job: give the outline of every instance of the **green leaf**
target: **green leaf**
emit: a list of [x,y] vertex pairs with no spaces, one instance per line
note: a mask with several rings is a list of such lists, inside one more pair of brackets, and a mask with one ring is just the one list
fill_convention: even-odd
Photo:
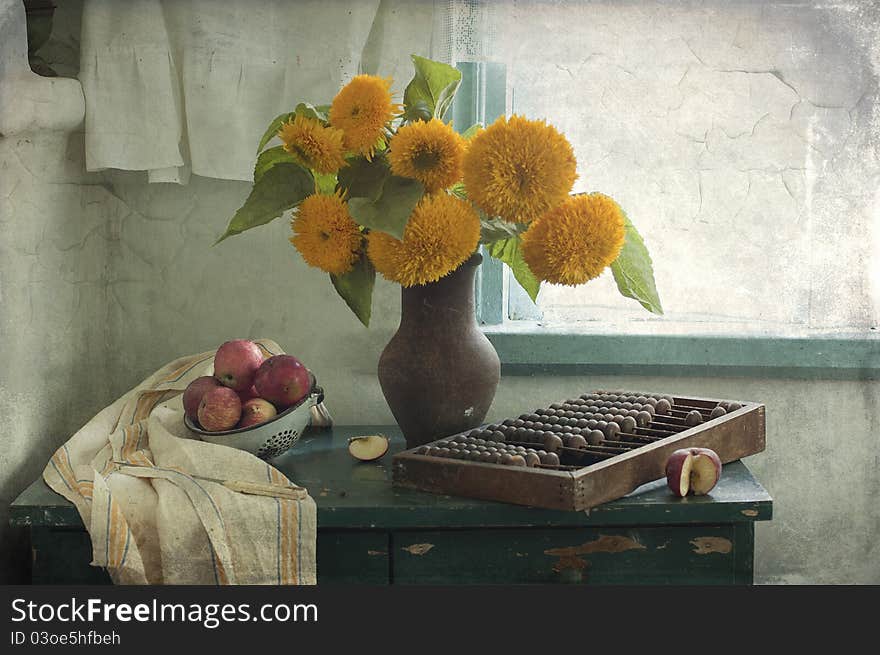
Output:
[[214,245],[230,237],[257,226],[263,225],[282,215],[284,211],[294,207],[314,191],[314,182],[311,174],[296,163],[277,163],[266,171],[254,185],[249,196],[241,208],[234,215],[223,234]]
[[480,123],[476,123],[463,132],[461,136],[466,140],[469,140],[475,136],[480,130],[484,126]]
[[325,195],[330,195],[334,194],[337,183],[337,175],[333,173],[327,174],[322,174],[312,171],[315,183],[315,188],[318,193]]
[[499,218],[489,217],[480,212],[481,234],[480,243],[486,245],[511,238],[516,237],[527,229],[528,224],[511,223]]
[[404,104],[408,114],[415,110],[419,102],[424,102],[433,117],[442,119],[451,105],[461,80],[462,75],[460,71],[449,65],[427,59],[416,55],[411,56],[415,70],[415,75],[406,88],[404,94]]
[[495,241],[485,247],[491,256],[502,261],[508,265],[513,273],[516,280],[535,303],[540,289],[540,282],[531,271],[523,258],[520,246],[521,242],[517,235],[509,238]]
[[467,200],[467,195],[465,187],[462,182],[457,182],[449,189],[452,194],[458,198],[463,200]]
[[326,124],[328,120],[327,112],[330,110],[328,105],[325,110],[324,106],[315,106],[309,103],[299,103],[294,110],[294,114],[299,115],[318,120],[323,124]]
[[407,106],[403,115],[403,119],[408,122],[423,121],[429,121],[432,117],[433,108],[424,100],[419,99],[411,105]]
[[279,115],[272,120],[263,135],[260,141],[256,152],[259,154],[270,140],[275,137],[283,124],[291,119],[295,114],[295,112],[287,112]]
[[274,166],[280,163],[292,163],[296,164],[296,160],[291,154],[284,150],[283,146],[277,146],[264,151],[258,156],[254,171],[254,181],[256,182],[260,180],[266,172]]
[[626,237],[623,248],[617,259],[610,266],[619,291],[624,296],[637,300],[644,308],[653,313],[662,315],[663,311],[654,280],[652,261],[644,242],[636,229],[624,212]]
[[404,229],[414,208],[423,195],[424,187],[418,181],[391,175],[384,184],[381,194],[375,201],[365,198],[351,198],[348,203],[351,215],[358,224],[368,228],[385,232],[399,239],[403,238]]
[[352,270],[341,276],[330,274],[332,283],[337,292],[364,326],[368,327],[370,321],[372,296],[376,273],[372,264],[367,258],[364,253]]
[[372,161],[367,161],[363,156],[349,161],[349,165],[340,169],[338,173],[339,184],[347,191],[349,198],[367,198],[374,201],[379,197],[390,172],[387,162],[384,158],[374,157]]

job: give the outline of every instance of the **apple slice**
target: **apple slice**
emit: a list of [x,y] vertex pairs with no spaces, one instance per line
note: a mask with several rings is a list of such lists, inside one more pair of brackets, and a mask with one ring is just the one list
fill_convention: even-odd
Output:
[[387,452],[389,445],[389,441],[387,437],[383,435],[365,435],[361,436],[355,436],[350,438],[348,448],[350,454],[355,458],[361,461],[373,461],[379,459]]

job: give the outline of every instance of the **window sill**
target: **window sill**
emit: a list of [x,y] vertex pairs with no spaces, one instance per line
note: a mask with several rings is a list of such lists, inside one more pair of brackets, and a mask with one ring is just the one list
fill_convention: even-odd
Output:
[[503,373],[509,375],[579,375],[583,374],[790,378],[799,379],[880,380],[880,335],[872,331],[849,334],[829,334],[791,337],[767,335],[699,335],[623,334],[584,330],[571,327],[543,327],[533,322],[517,321],[496,326],[483,326],[483,330],[494,346],[501,360]]

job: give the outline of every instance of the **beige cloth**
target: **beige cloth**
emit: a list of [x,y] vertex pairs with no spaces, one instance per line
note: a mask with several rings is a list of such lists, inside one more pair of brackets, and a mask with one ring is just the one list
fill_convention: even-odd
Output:
[[[316,505],[310,496],[295,500],[238,493],[205,478],[286,485],[291,482],[273,466],[243,451],[199,441],[183,424],[182,392],[193,378],[212,373],[214,351],[173,360],[93,418],[53,455],[42,475],[49,486],[75,504],[92,539],[93,565],[107,568],[115,584],[316,584]],[[274,342],[262,339],[258,342],[267,356],[283,352]],[[117,461],[137,467],[137,477],[115,470]]]
[[441,0],[295,0],[86,0],[83,8],[80,74],[86,105],[85,128],[85,154],[87,171],[107,169],[149,170],[149,181],[187,183],[189,172],[205,177],[251,181],[258,142],[271,119],[303,102],[328,104],[340,87],[360,71],[393,77],[398,101],[413,74],[410,53],[442,58],[442,43],[448,40],[448,2]]

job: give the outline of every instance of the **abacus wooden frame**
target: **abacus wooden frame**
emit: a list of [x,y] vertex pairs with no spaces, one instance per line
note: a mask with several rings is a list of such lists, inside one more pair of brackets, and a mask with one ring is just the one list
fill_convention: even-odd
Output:
[[[412,449],[401,452],[393,457],[393,485],[431,492],[554,509],[582,511],[624,496],[643,484],[664,477],[666,459],[675,449],[693,447],[711,448],[726,463],[763,451],[766,444],[765,405],[755,402],[741,401],[742,408],[731,413],[630,451],[573,471],[565,471],[518,467],[419,455]],[[674,396],[675,402],[708,409],[715,406],[721,400],[694,397]]]

